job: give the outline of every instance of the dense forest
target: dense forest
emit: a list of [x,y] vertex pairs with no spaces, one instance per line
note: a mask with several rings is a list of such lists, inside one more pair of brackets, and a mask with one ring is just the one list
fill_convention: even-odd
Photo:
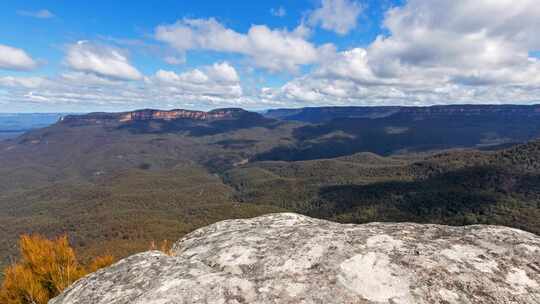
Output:
[[315,216],[343,222],[361,223],[375,221],[406,221],[455,225],[482,224],[505,225],[540,233],[540,174],[539,170],[540,152],[540,142],[537,141],[496,152],[464,151],[459,150],[422,157],[392,157],[386,158],[362,154],[353,157],[297,162],[256,162],[242,168],[236,168],[225,173],[225,181],[237,190],[237,199],[244,202],[270,204]]
[[[431,109],[407,112],[381,108],[367,117],[332,117],[319,122],[284,120],[236,109],[224,109],[209,113],[179,110],[174,113],[187,113],[197,118],[153,119],[157,111],[109,114],[103,113],[68,117],[49,127],[32,131],[16,138],[0,142],[0,266],[17,257],[17,240],[20,234],[38,232],[50,238],[66,233],[83,263],[100,254],[109,254],[119,257],[147,249],[152,242],[173,241],[195,229],[223,219],[251,217],[271,212],[291,211],[342,222],[407,221],[461,225],[482,223],[504,225],[540,233],[540,142],[532,140],[540,134],[536,110],[511,112],[489,109],[483,111],[451,108],[435,111]],[[138,118],[125,121],[119,119],[126,116]]]

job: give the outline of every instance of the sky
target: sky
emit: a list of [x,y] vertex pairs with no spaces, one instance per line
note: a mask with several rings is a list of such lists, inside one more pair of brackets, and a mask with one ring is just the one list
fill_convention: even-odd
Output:
[[395,105],[422,106],[445,104],[540,104],[540,6],[536,0],[376,0],[214,1],[207,0],[189,1],[105,1],[13,0],[0,2],[0,112],[67,112],[122,111],[145,108],[173,109],[180,108],[205,110],[227,107],[240,107],[251,110],[316,106],[362,106]]

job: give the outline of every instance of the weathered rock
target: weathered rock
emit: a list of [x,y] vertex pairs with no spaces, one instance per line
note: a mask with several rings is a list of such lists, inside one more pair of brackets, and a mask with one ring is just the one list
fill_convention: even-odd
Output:
[[169,110],[162,110],[146,109],[128,112],[116,113],[93,113],[78,115],[68,115],[61,118],[59,122],[66,124],[74,124],[78,125],[93,124],[101,124],[107,122],[119,122],[123,123],[141,121],[148,121],[152,120],[161,121],[169,121],[182,119],[197,120],[201,121],[210,120],[216,120],[236,117],[243,114],[251,113],[238,108],[224,108],[222,109],[216,109],[207,112],[181,109]]
[[223,221],[195,231],[176,243],[173,249],[175,257],[154,251],[134,255],[78,281],[50,304],[150,303],[161,304],[184,303],[472,303],[540,303],[540,237],[523,231],[503,227],[485,226],[453,227],[402,223],[398,224],[375,223],[362,225],[345,225],[292,214],[273,214],[252,219]]

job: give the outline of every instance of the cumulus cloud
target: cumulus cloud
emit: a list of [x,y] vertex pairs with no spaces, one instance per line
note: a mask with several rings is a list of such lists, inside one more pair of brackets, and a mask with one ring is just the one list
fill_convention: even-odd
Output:
[[130,63],[126,55],[121,50],[108,46],[93,44],[86,41],[80,41],[68,47],[66,58],[65,60],[68,66],[74,70],[96,74],[101,76],[124,80],[138,80],[142,78],[142,74],[134,67]]
[[0,69],[17,70],[30,70],[36,67],[37,63],[23,50],[9,46],[0,44]]
[[44,78],[40,77],[23,77],[3,76],[5,77],[0,77],[0,86],[16,88],[19,87],[32,89],[33,88],[37,88],[41,86],[46,81]]
[[459,74],[468,73],[478,75],[487,70],[499,70],[511,66],[524,69],[531,64],[528,51],[540,48],[540,40],[536,32],[540,25],[540,10],[535,0],[501,1],[477,0],[479,1],[451,0],[440,1],[436,4],[425,0],[411,0],[405,6],[393,8],[387,12],[384,25],[391,34],[387,37],[379,36],[370,48],[371,59],[379,65],[377,69],[383,76],[386,72],[390,75],[405,71],[412,66],[425,69],[436,68],[447,74]]
[[236,70],[228,62],[223,62],[188,71],[178,74],[172,71],[160,70],[149,80],[152,82],[163,87],[172,92],[181,93],[185,95],[197,95],[204,97],[237,98],[242,97],[243,93]]
[[210,65],[184,71],[180,73],[166,70],[159,70],[154,74],[137,81],[128,82],[114,78],[106,77],[93,73],[74,71],[68,71],[56,77],[0,77],[0,87],[5,93],[2,97],[3,101],[35,107],[44,107],[49,109],[57,105],[66,106],[84,111],[91,109],[112,110],[149,107],[162,108],[189,108],[210,109],[220,107],[238,106],[247,107],[260,105],[260,101],[246,95],[243,90],[238,73],[234,67],[227,62],[219,62]]
[[47,19],[54,18],[55,16],[53,13],[46,9],[41,9],[43,10],[31,11],[25,10],[21,10],[17,11],[18,14],[22,16],[37,18],[42,19]]
[[167,56],[162,59],[167,63],[173,65],[180,65],[185,63],[186,61],[185,56]]
[[[84,42],[69,46],[65,62],[70,69],[56,78],[0,76],[2,100],[55,104],[62,103],[97,105],[129,105],[126,107],[168,107],[210,108],[224,106],[238,106],[251,108],[317,105],[426,105],[456,103],[540,103],[540,59],[531,55],[540,50],[540,9],[535,0],[475,0],[408,0],[405,4],[388,9],[384,16],[382,33],[368,45],[339,50],[333,44],[317,45],[309,41],[312,26],[317,26],[345,34],[353,29],[362,10],[361,6],[349,0],[333,1],[326,0],[294,30],[272,29],[264,25],[253,25],[245,32],[239,32],[225,26],[214,19],[184,19],[172,24],[156,27],[154,37],[172,48],[158,55],[170,64],[182,64],[188,51],[202,50],[243,55],[254,66],[273,71],[308,71],[279,86],[257,89],[261,82],[257,79],[240,79],[237,70],[229,62],[220,62],[180,72],[163,69],[146,77],[131,65],[125,52],[116,48]],[[36,64],[24,51],[0,46],[0,68],[26,69]],[[323,20],[323,16],[335,16]]]
[[480,0],[476,1],[456,0],[443,0],[435,2],[428,0],[410,0],[403,6],[391,8],[386,12],[383,24],[389,34],[377,37],[375,41],[365,48],[355,48],[328,55],[311,73],[295,79],[279,88],[265,90],[260,98],[296,102],[334,104],[387,104],[422,105],[450,103],[540,103],[540,60],[529,55],[533,51],[540,49],[540,40],[537,32],[540,27],[540,7],[532,0],[500,1]]
[[199,49],[242,54],[248,56],[255,65],[273,71],[297,71],[299,66],[314,63],[318,58],[318,49],[304,38],[306,32],[302,29],[293,31],[271,29],[264,25],[253,25],[246,34],[240,33],[226,27],[214,19],[184,19],[174,24],[156,27],[155,35],[157,39],[170,45],[182,54],[186,51]]
[[340,35],[344,35],[348,33],[357,26],[357,20],[363,9],[361,5],[357,2],[349,0],[322,0],[320,7],[310,13],[308,19],[309,24],[314,26],[319,25],[324,29],[329,31],[333,31]]
[[218,82],[238,82],[239,78],[235,68],[225,61],[221,63],[216,63],[211,66],[206,68],[207,74],[214,80]]

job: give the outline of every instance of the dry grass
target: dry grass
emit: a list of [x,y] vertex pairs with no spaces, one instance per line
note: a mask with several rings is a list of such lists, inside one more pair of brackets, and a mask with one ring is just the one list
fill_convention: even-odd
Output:
[[174,254],[172,250],[172,246],[173,244],[167,240],[163,240],[158,244],[156,244],[156,242],[152,240],[150,244],[149,250],[157,250],[162,252],[167,255],[171,256],[175,255]]
[[96,258],[86,266],[79,263],[75,253],[69,243],[66,235],[50,240],[38,235],[22,235],[19,244],[21,258],[18,262],[6,268],[4,280],[0,289],[0,304],[45,304],[52,298],[56,296],[75,281],[87,274],[112,264],[115,259],[111,256],[102,256]]

